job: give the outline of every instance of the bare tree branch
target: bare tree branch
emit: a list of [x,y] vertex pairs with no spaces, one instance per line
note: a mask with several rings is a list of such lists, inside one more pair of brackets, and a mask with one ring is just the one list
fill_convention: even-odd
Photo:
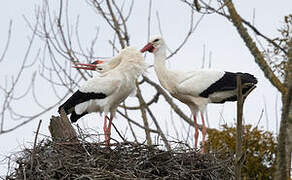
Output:
[[3,51],[1,56],[0,57],[0,64],[4,59],[6,54],[10,43],[11,37],[12,22],[12,20],[10,20],[8,32],[7,39],[4,50]]
[[256,63],[257,63],[264,73],[266,77],[281,93],[285,94],[287,90],[287,89],[283,84],[275,75],[268,64],[267,63],[265,59],[250,36],[247,31],[244,27],[242,23],[242,21],[237,12],[232,2],[228,0],[225,0],[227,6],[230,14],[230,16],[234,25],[237,29],[238,32],[242,38],[252,54],[255,58]]

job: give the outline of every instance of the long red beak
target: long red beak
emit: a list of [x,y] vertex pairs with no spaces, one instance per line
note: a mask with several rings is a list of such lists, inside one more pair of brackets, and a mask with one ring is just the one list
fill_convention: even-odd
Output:
[[77,69],[93,70],[96,70],[96,66],[97,68],[96,64],[100,64],[104,62],[105,61],[99,60],[98,60],[94,61],[95,62],[89,64],[79,63],[74,63],[74,66],[73,67]]
[[146,51],[153,52],[154,48],[152,43],[149,43],[145,45],[140,51],[142,53],[144,53]]

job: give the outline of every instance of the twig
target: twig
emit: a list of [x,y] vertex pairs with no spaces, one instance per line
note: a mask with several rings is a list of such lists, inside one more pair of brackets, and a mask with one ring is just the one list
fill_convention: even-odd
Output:
[[167,57],[166,59],[169,59],[170,58],[180,51],[181,49],[187,42],[190,37],[197,28],[204,17],[205,16],[204,14],[202,15],[201,16],[196,23],[197,24],[193,24],[194,22],[194,13],[192,9],[191,8],[191,12],[190,25],[189,30],[186,35],[184,39],[183,40],[173,52],[168,56]]
[[[274,42],[274,41],[263,34],[253,25],[251,23],[239,16],[242,22],[246,25],[257,35],[263,38],[267,41],[272,44],[276,47],[282,51],[287,55],[288,53],[286,50],[279,45]],[[203,1],[199,1],[203,3],[204,7],[206,10],[210,10],[213,12],[210,13],[215,13],[214,12],[228,19],[228,20],[232,20],[231,16],[226,14],[224,11],[224,7],[228,4],[230,0],[225,0],[225,1],[220,7],[216,9],[212,7],[208,4]],[[185,0],[181,0],[182,2],[187,4],[188,5],[192,8],[194,9],[194,5],[191,3]],[[203,14],[211,14],[209,13],[211,12],[205,13],[207,12],[200,12]],[[196,9],[198,8],[195,5],[195,9],[199,12],[201,11]],[[223,12],[219,11],[222,10]],[[195,1],[197,0],[193,0]]]
[[[133,120],[127,116],[122,113],[122,112],[118,110],[116,111],[131,123],[139,127],[140,128],[144,129],[145,131],[146,129],[147,128],[143,126]],[[160,133],[156,130],[154,130],[149,128],[146,130],[148,130],[153,133]]]
[[83,132],[82,133],[81,129],[77,123],[77,128],[78,132],[81,137],[82,140],[81,143],[82,146],[88,156],[92,156],[91,155],[87,150],[84,143],[85,137],[84,139]]
[[[157,103],[158,102],[160,93],[157,92],[150,101],[145,104],[148,106],[149,106],[153,104],[153,103]],[[137,110],[141,108],[140,106],[126,106],[123,104],[124,105],[120,105],[118,106],[124,108],[128,110]]]
[[126,142],[126,139],[123,137],[114,124],[113,122],[112,124],[115,130],[123,141]]
[[[127,121],[131,132],[133,137],[134,137],[135,142],[138,143],[138,141],[135,133],[133,129],[132,125],[129,120]],[[128,113],[126,112],[128,112],[126,108],[126,104],[124,100],[123,105],[125,107],[124,110],[125,115],[128,116]]]
[[9,25],[8,33],[7,40],[5,46],[5,47],[1,56],[0,57],[0,61],[1,63],[4,59],[10,43],[11,35],[12,24],[12,20],[10,20]]
[[115,28],[113,28],[117,35],[118,36],[121,47],[124,48],[125,46],[124,41],[125,37],[124,39],[121,34],[121,30],[119,24],[115,15],[113,12],[110,1],[108,0],[106,0],[106,3],[111,16],[113,23],[113,27]]
[[43,120],[39,120],[38,126],[36,132],[34,142],[33,149],[31,157],[31,166],[30,170],[32,171],[34,158],[35,156],[35,151],[37,140],[37,139],[39,132],[42,121]]
[[147,43],[150,39],[151,29],[151,16],[152,4],[152,0],[149,0],[148,10],[147,25]]
[[152,112],[148,106],[146,106],[146,108],[149,114],[153,121],[156,126],[160,136],[161,136],[162,139],[164,143],[167,150],[170,151],[171,151],[171,148],[167,140],[167,139],[164,134],[159,125],[159,124],[156,119]]
[[24,166],[23,171],[23,179],[26,180],[26,168]]

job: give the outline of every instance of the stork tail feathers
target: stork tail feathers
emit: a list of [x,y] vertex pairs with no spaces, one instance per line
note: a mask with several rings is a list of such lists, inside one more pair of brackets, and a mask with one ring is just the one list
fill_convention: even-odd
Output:
[[84,93],[78,90],[63,104],[58,108],[58,112],[60,113],[62,107],[67,115],[71,113],[72,113],[70,118],[71,120],[71,122],[76,122],[78,119],[87,114],[87,112],[85,112],[79,115],[80,114],[76,114],[75,110],[73,108],[77,105],[84,102],[88,101],[92,99],[101,99],[106,98],[106,95],[103,93],[92,93],[94,92],[88,93]]

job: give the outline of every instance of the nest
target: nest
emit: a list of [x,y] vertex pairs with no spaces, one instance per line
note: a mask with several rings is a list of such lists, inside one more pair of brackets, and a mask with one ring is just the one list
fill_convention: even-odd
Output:
[[67,142],[56,142],[49,140],[45,140],[37,145],[34,149],[25,149],[20,153],[16,159],[17,167],[6,179],[39,179],[46,179],[50,180],[69,179],[133,179],[137,178],[158,179],[164,178],[169,179],[198,179],[202,180],[215,179],[233,179],[234,175],[233,158],[225,159],[220,159],[220,154],[216,153],[201,154],[191,149],[181,147],[181,145],[171,151],[162,150],[159,146],[148,146],[143,144],[131,143],[127,142],[123,143],[117,143],[108,147],[105,146],[100,143],[78,142],[79,143]]

